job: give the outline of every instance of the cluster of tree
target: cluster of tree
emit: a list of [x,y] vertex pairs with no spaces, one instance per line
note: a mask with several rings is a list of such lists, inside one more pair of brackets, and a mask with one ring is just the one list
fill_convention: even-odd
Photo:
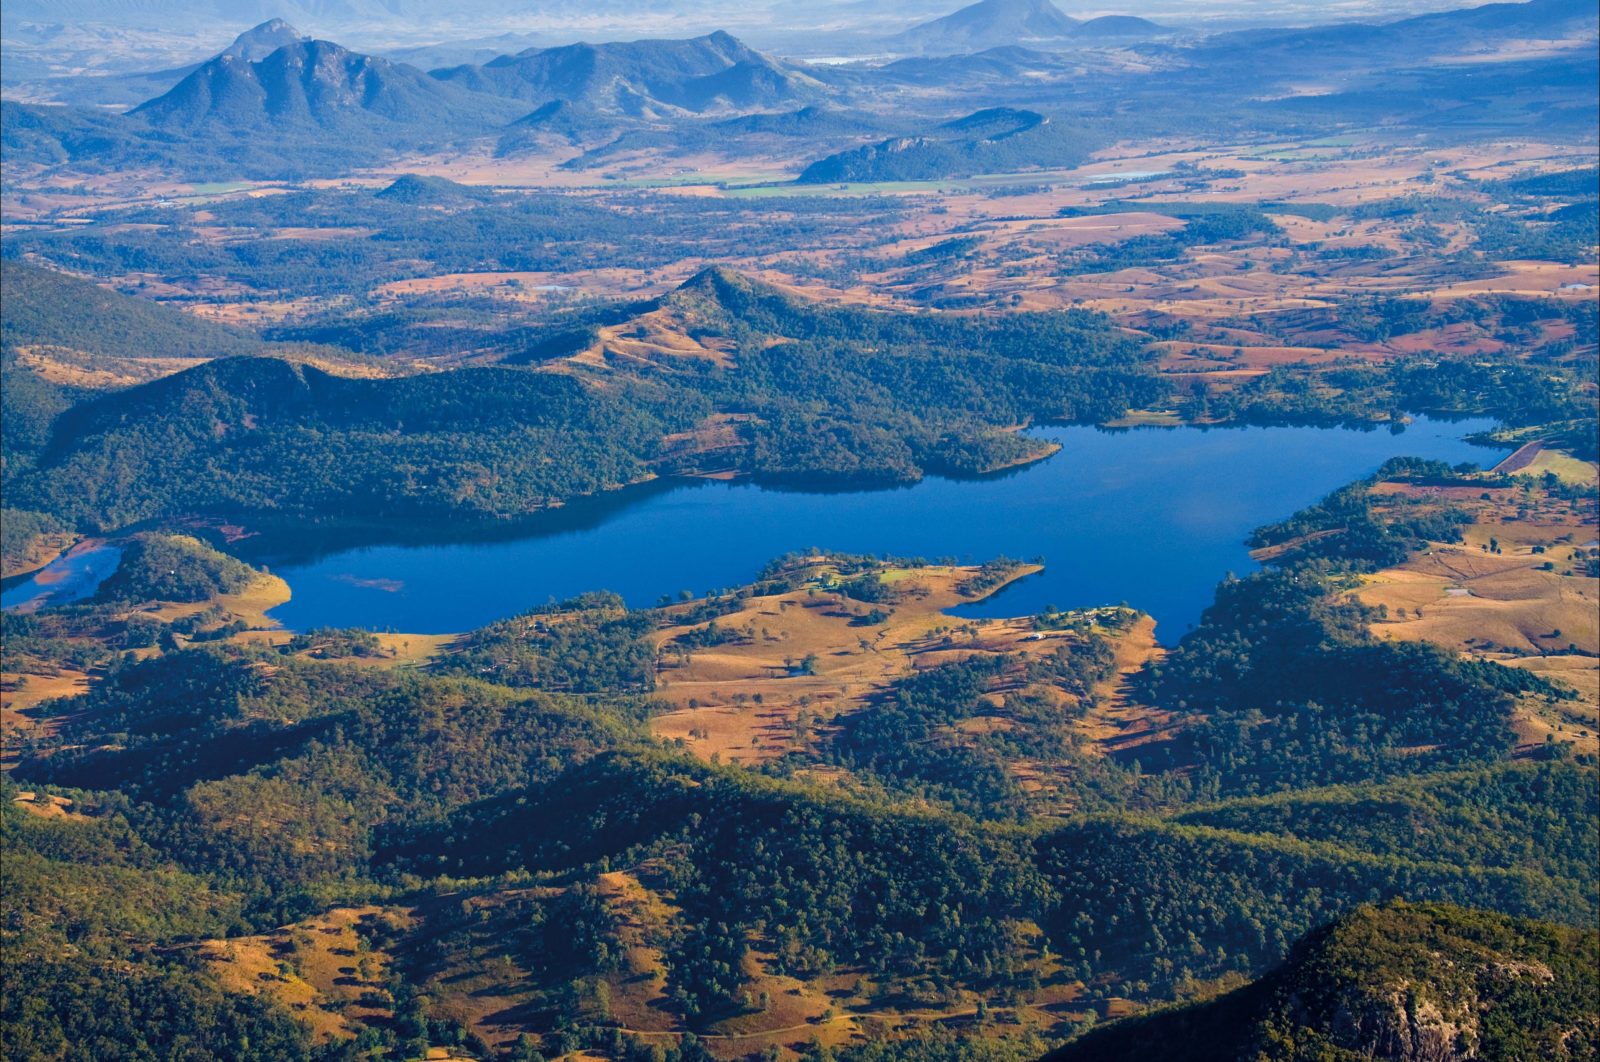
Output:
[[[1114,655],[1106,638],[1091,633],[1045,657],[1017,658],[1004,655],[977,655],[920,672],[894,685],[868,708],[844,717],[830,743],[828,758],[860,779],[880,783],[897,795],[935,800],[980,818],[1026,817],[1035,804],[1011,768],[1019,760],[1077,766],[1089,756],[1078,754],[1070,723],[1090,708],[1092,687],[1112,674]],[[998,720],[1005,725],[968,732],[960,725],[972,719]],[[1003,698],[997,707],[990,698],[997,693]]]
[[116,357],[206,358],[264,353],[266,345],[255,335],[202,320],[147,299],[120,294],[92,282],[6,256],[0,269],[0,298],[8,306],[0,339],[7,348],[46,346]]
[[1509,425],[1533,425],[1588,416],[1593,407],[1592,387],[1577,368],[1539,365],[1511,357],[1478,357],[1467,359],[1427,356],[1397,362],[1387,367],[1343,366],[1312,373],[1278,366],[1226,392],[1206,395],[1189,413],[1232,422],[1366,425],[1378,422],[1402,423],[1406,413],[1491,416]]
[[1200,716],[1176,744],[1161,751],[1174,764],[1197,758],[1200,790],[1224,794],[1252,793],[1299,786],[1375,780],[1430,768],[1491,762],[1507,754],[1515,743],[1509,719],[1515,693],[1537,692],[1552,696],[1570,696],[1527,671],[1467,660],[1426,643],[1384,642],[1371,637],[1365,608],[1334,593],[1336,586],[1309,565],[1295,565],[1225,582],[1198,624],[1161,663],[1140,676],[1148,698]]
[[1176,231],[1154,235],[1137,236],[1111,244],[1096,244],[1062,259],[1061,268],[1068,273],[1096,273],[1163,264],[1181,259],[1189,247],[1280,235],[1282,230],[1264,211],[1255,207],[1212,203],[1175,203],[1137,204],[1113,203],[1099,208],[1061,208],[1062,216],[1118,212],[1135,209],[1164,214],[1184,220],[1184,225]]
[[133,536],[121,545],[122,553],[116,570],[102,582],[96,592],[98,600],[118,602],[199,602],[244,590],[261,574],[241,561],[222,553],[191,537],[146,532]]
[[380,640],[372,632],[357,628],[315,628],[292,636],[282,649],[285,654],[303,653],[314,659],[332,659],[356,657],[377,657],[382,651]]
[[432,666],[436,673],[478,677],[507,686],[564,692],[626,694],[646,692],[654,688],[655,649],[645,636],[657,627],[652,612],[629,611],[619,595],[595,592],[498,621],[464,636],[452,652]]
[[313,662],[302,658],[208,646],[116,668],[90,695],[96,719],[63,718],[55,735],[22,746],[19,774],[36,781],[120,791],[138,802],[128,816],[175,864],[208,874],[248,894],[255,909],[278,917],[310,883],[363,875],[375,833],[392,817],[424,821],[458,805],[547,777],[602,748],[635,739],[636,725],[622,712],[470,681]]
[[1376,786],[1338,786],[1237,800],[1176,814],[1172,821],[1258,835],[1279,836],[1330,844],[1373,855],[1442,863],[1455,861],[1513,872],[1537,866],[1541,874],[1581,896],[1592,867],[1600,862],[1600,837],[1587,828],[1600,812],[1600,791],[1594,770],[1567,758],[1548,762],[1511,763],[1405,779]]
[[186,964],[99,962],[71,954],[8,959],[6,977],[11,986],[27,985],[25,993],[9,986],[0,1005],[0,1050],[11,1059],[185,1058],[211,1060],[249,1057],[294,1062],[313,1059],[312,1039],[305,1026],[285,1008],[256,996],[224,990],[211,976]]
[[1463,527],[1472,521],[1471,514],[1461,507],[1407,496],[1385,497],[1382,512],[1376,511],[1372,485],[1387,479],[1423,480],[1436,483],[1489,482],[1480,472],[1454,469],[1442,463],[1397,459],[1386,463],[1372,477],[1340,489],[1284,521],[1255,529],[1247,543],[1253,548],[1274,548],[1279,562],[1289,559],[1315,559],[1362,571],[1373,571],[1394,565],[1430,542],[1460,542]]
[[65,524],[47,514],[5,507],[0,513],[0,565],[7,576],[24,570],[32,556],[36,543],[45,536],[62,534],[71,530]]
[[391,380],[349,379],[276,359],[238,358],[207,363],[193,370],[81,404],[56,421],[59,444],[14,490],[44,509],[92,526],[115,527],[162,515],[252,512],[370,519],[386,515],[495,517],[537,509],[561,499],[618,487],[643,478],[657,441],[668,429],[686,427],[703,405],[682,406],[686,396],[641,403],[621,394],[600,394],[568,376],[503,369],[473,369]]

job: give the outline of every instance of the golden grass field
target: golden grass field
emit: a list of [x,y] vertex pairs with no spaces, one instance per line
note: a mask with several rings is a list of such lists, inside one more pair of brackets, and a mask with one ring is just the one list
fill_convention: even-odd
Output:
[[[657,699],[674,707],[651,718],[652,733],[707,760],[755,765],[813,745],[842,714],[869,709],[872,699],[907,674],[978,654],[1034,655],[1072,649],[1076,636],[1064,630],[1036,631],[1031,619],[970,620],[953,617],[945,611],[972,598],[957,589],[976,569],[938,566],[884,572],[900,596],[894,602],[867,605],[830,588],[831,577],[825,564],[809,584],[786,593],[748,598],[739,611],[715,620],[721,630],[749,629],[749,641],[684,651],[675,647],[674,638],[704,626],[658,631]],[[1118,681],[1097,692],[1097,706],[1077,727],[1091,749],[1116,752],[1161,735],[1167,715],[1129,703]],[[1123,679],[1157,653],[1151,619],[1140,616],[1126,630],[1112,634]],[[1058,765],[1018,763],[1017,776],[1035,792],[1051,791],[1050,777]],[[972,723],[977,726],[1008,726],[998,714]],[[1007,583],[1039,570],[1029,564],[1010,573]],[[880,622],[861,624],[874,608],[884,613]],[[812,674],[798,665],[813,658]]]
[[[571,885],[527,887],[443,898],[420,907],[386,906],[344,907],[255,936],[203,941],[194,947],[201,960],[232,990],[272,996],[311,1026],[319,1042],[351,1032],[354,1019],[388,1017],[393,1003],[384,987],[385,971],[398,959],[423,960],[429,972],[424,985],[435,1015],[454,1020],[492,1044],[507,1048],[520,1033],[519,1012],[534,999],[531,977],[501,931],[514,903],[525,898],[551,900]],[[868,971],[848,967],[805,981],[772,971],[774,956],[754,950],[745,959],[750,996],[760,1007],[715,1023],[697,1036],[714,1056],[731,1059],[774,1046],[784,1058],[795,1058],[815,1041],[832,1048],[887,1034],[944,1026],[973,1026],[977,1021],[977,996],[929,992],[911,986],[885,997]],[[666,998],[665,950],[674,932],[676,907],[648,878],[657,871],[648,863],[631,871],[601,871],[580,883],[593,889],[615,920],[624,949],[617,968],[605,974],[585,1007],[588,1018],[606,1017],[625,1032],[644,1041],[671,1045],[687,1031]],[[1002,1009],[1005,1021],[1044,1031],[1091,1016],[1110,1016],[1127,1009],[1119,998],[1092,1004],[1082,999],[1083,985],[1061,978],[1058,962],[1040,961],[1044,984]],[[469,950],[439,950],[428,943],[433,926],[459,922],[462,916],[484,928]],[[1044,940],[1037,926],[1023,926],[1017,947],[1038,952]],[[396,946],[428,953],[404,954],[383,942],[395,928],[418,934]]]
[[1373,629],[1382,638],[1428,641],[1459,652],[1534,671],[1578,691],[1578,700],[1547,702],[1542,698],[1525,698],[1514,722],[1523,747],[1532,748],[1550,738],[1600,752],[1600,580],[1587,576],[1581,561],[1598,533],[1593,510],[1579,503],[1565,502],[1540,490],[1496,489],[1484,500],[1480,491],[1464,488],[1420,488],[1391,484],[1379,489],[1410,495],[1426,490],[1472,509],[1475,517],[1461,544],[1440,544],[1398,566],[1367,577],[1356,594],[1365,604],[1384,607],[1388,613]]
[[403,908],[337,907],[309,919],[263,934],[204,941],[195,947],[199,957],[227,990],[274,998],[310,1027],[317,1043],[353,1036],[360,1030],[362,1020],[388,1018],[392,1012],[392,1001],[384,984],[391,957],[380,949],[374,949],[358,928],[365,921],[383,921],[399,927],[409,923],[409,913]]

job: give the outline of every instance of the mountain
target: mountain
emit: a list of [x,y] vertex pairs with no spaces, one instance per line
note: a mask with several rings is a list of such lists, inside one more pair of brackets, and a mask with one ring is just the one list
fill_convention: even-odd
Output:
[[1043,166],[1068,166],[1083,160],[1090,150],[1080,131],[1059,125],[1037,112],[1011,108],[989,108],[941,125],[923,135],[898,137],[833,154],[808,165],[796,180],[802,184],[938,179]]
[[164,148],[150,141],[148,128],[141,122],[130,122],[124,117],[91,106],[27,104],[0,99],[0,147],[8,164],[21,163],[51,168],[70,161],[131,167],[150,164],[164,158]]
[[711,126],[719,135],[731,137],[758,136],[795,137],[858,136],[893,127],[882,119],[866,113],[840,110],[821,105],[810,105],[794,111],[775,113],[767,112],[734,117],[717,121]]
[[918,53],[953,53],[977,51],[992,47],[1043,42],[1063,42],[1073,36],[1080,22],[1062,13],[1048,0],[980,0],[950,14],[915,26],[888,39],[887,45],[896,51]]
[[[204,64],[196,62],[168,68],[121,73],[91,73],[47,77],[28,86],[28,91],[39,99],[68,104],[127,109],[168,91]],[[229,55],[255,62],[264,58],[283,45],[308,39],[300,31],[282,19],[273,18],[238,35],[228,47],[211,58]]]
[[1108,15],[1084,21],[1073,29],[1072,36],[1077,39],[1135,39],[1156,36],[1167,32],[1166,28],[1150,20],[1135,16],[1123,15]]
[[281,18],[272,18],[240,34],[229,47],[217,56],[230,56],[252,62],[260,61],[283,46],[310,40],[310,38]]
[[1104,1062],[1135,1058],[1182,1058],[1190,1062],[1227,1062],[1247,1058],[1441,1060],[1592,1057],[1598,1024],[1593,1002],[1600,991],[1600,937],[1593,931],[1440,905],[1395,904],[1358,909],[1300,942],[1282,967],[1254,983],[1206,1003],[1164,1011],[1098,1029],[1048,1056],[1048,1062]]
[[432,76],[442,83],[544,107],[558,101],[580,105],[599,114],[646,118],[708,113],[782,109],[826,96],[827,88],[803,69],[774,59],[747,46],[723,31],[687,40],[652,40],[533,49],[480,64],[433,71]]
[[379,198],[409,205],[426,206],[457,206],[481,203],[493,198],[493,192],[487,189],[469,186],[442,177],[411,174],[404,174],[375,194]]
[[265,353],[270,348],[255,336],[233,330],[151,301],[124,295],[83,279],[9,259],[0,270],[0,303],[5,307],[0,335],[0,418],[8,499],[11,477],[32,463],[50,440],[54,419],[71,404],[91,394],[134,386],[195,362],[187,360]]
[[254,62],[245,56],[261,43],[247,40],[238,53],[226,52],[196,69],[169,92],[134,109],[131,114],[158,129],[186,132],[266,133],[278,136],[318,128],[371,138],[402,129],[439,134],[465,132],[505,117],[505,107],[490,97],[478,97],[455,86],[442,84],[417,69],[351,51],[329,41],[296,39]]

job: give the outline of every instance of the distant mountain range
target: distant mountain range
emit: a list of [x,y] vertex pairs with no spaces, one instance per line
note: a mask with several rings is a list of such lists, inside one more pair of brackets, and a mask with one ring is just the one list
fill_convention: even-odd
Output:
[[1257,71],[1288,68],[1298,75],[1313,69],[1325,72],[1335,66],[1377,67],[1397,62],[1443,61],[1476,53],[1492,54],[1517,41],[1570,41],[1579,46],[1600,31],[1600,7],[1592,0],[1526,0],[1430,14],[1384,23],[1341,23],[1289,30],[1254,30],[1215,35],[1182,52],[1190,62],[1208,67],[1248,65]]
[[1055,167],[1074,165],[1086,158],[1090,150],[1081,131],[1065,128],[1036,112],[1010,108],[989,108],[940,125],[921,135],[898,137],[833,154],[807,166],[797,179],[800,184],[926,180],[1046,166]]
[[[307,37],[282,20],[270,20],[243,34],[221,54],[186,71],[170,71],[177,84],[120,117],[89,109],[5,104],[7,156],[49,165],[71,160],[114,166],[164,164],[192,173],[228,172],[280,178],[367,161],[387,151],[427,148],[497,134],[502,153],[527,149],[550,139],[590,145],[643,124],[698,117],[736,118],[753,114],[797,114],[837,93],[805,68],[776,60],[721,32],[685,40],[656,40],[530,49],[485,63],[427,71]],[[817,113],[781,120],[794,131],[820,126]]]
[[753,50],[724,31],[685,40],[649,40],[604,44],[580,44],[526,51],[480,64],[433,71],[433,77],[443,83],[531,104],[536,108],[558,102],[579,104],[599,114],[649,118],[688,114],[766,110],[801,105],[829,94],[826,86],[803,69]]
[[[67,103],[96,106],[126,108],[164,93],[204,64],[197,62],[171,68],[118,74],[90,74],[56,78],[47,83],[57,94],[55,98]],[[229,46],[213,58],[228,55],[254,62],[265,58],[279,47],[308,38],[283,19],[273,18],[241,33]]]
[[[501,155],[558,145],[582,147],[586,166],[627,145],[672,154],[678,140],[719,151],[754,136],[818,137],[806,183],[958,176],[1007,168],[1069,165],[1080,156],[1084,129],[1111,137],[1131,128],[1177,130],[1243,109],[1277,124],[1485,120],[1482,108],[1455,105],[1490,90],[1503,97],[1558,83],[1566,95],[1537,119],[1576,130],[1593,115],[1593,51],[1600,24],[1592,0],[1529,0],[1374,24],[1337,25],[1177,39],[1152,23],[1119,14],[1079,22],[1042,0],[984,0],[898,36],[909,55],[888,63],[810,66],[776,59],[723,32],[692,38],[538,48],[430,72],[307,37],[281,19],[259,24],[213,58],[191,69],[101,80],[118,92],[160,83],[162,92],[122,116],[98,107],[48,107],[5,102],[3,140],[7,161],[106,168],[160,167],[195,178],[294,178],[368,165],[394,154],[492,138]],[[1086,115],[1070,136],[1055,123],[970,135],[937,120],[975,105],[1015,112]],[[1309,71],[1339,88],[1324,95],[1291,90]],[[712,130],[712,120],[764,117],[769,128]],[[1505,41],[1533,43],[1520,64],[1496,59]],[[1521,101],[1494,110],[1493,121],[1516,123]],[[861,138],[906,134],[863,146]]]
[[284,132],[314,127],[372,134],[381,126],[406,127],[420,131],[468,129],[492,124],[495,110],[508,111],[453,85],[442,83],[411,67],[352,52],[331,42],[296,37],[256,61],[230,49],[192,72],[167,93],[136,108],[131,114],[156,128],[189,132]]

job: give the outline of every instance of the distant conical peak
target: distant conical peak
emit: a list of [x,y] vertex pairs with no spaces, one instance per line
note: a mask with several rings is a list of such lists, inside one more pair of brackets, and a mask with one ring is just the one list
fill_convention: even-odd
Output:
[[239,34],[222,55],[257,60],[287,44],[305,41],[310,39],[295,27],[281,18],[273,18]]

